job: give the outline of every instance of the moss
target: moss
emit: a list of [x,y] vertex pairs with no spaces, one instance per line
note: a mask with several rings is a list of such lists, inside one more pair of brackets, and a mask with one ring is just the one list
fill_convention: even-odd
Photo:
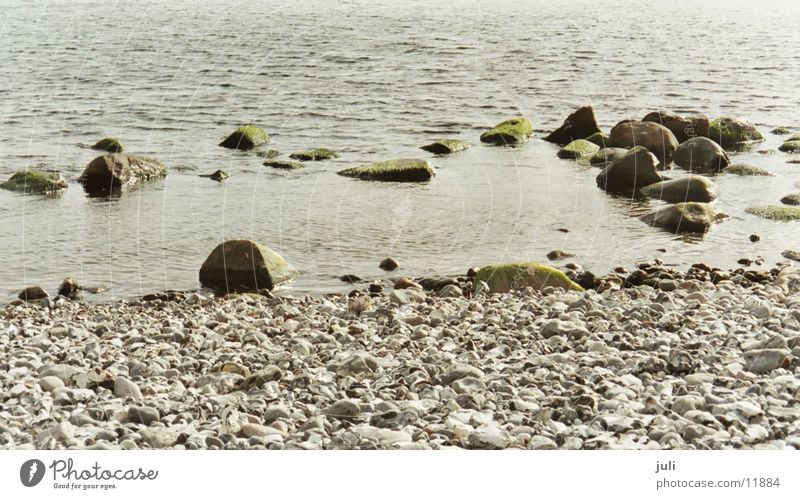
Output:
[[303,161],[317,161],[337,158],[338,154],[332,150],[324,148],[317,148],[290,154],[290,158]]
[[253,125],[246,125],[237,129],[219,144],[220,146],[232,149],[249,150],[261,144],[268,142],[269,136],[265,131],[258,127]]
[[790,140],[783,143],[778,149],[780,151],[790,153],[800,153],[800,140]]
[[471,147],[471,144],[458,139],[442,139],[421,147],[421,149],[434,154],[441,155],[449,154],[465,150]]
[[769,132],[775,135],[787,135],[791,133],[789,130],[783,127],[777,127]]
[[605,167],[606,166],[615,160],[627,154],[628,150],[621,148],[602,148],[590,157],[590,164],[601,167]]
[[736,118],[728,117],[720,117],[709,124],[709,138],[723,146],[733,146],[737,144],[764,140],[763,135],[751,124]]
[[0,188],[16,192],[31,194],[53,194],[65,189],[69,186],[66,181],[59,173],[53,172],[22,171],[14,173],[6,182],[0,184]]
[[119,139],[113,138],[103,138],[92,146],[91,148],[97,150],[101,150],[113,153],[118,153],[124,151],[124,144],[119,141]]
[[298,161],[280,160],[271,160],[263,163],[263,165],[274,168],[290,170],[294,170],[304,168],[304,164]]
[[557,154],[559,158],[566,159],[579,159],[588,157],[596,153],[600,150],[599,146],[593,143],[583,139],[579,139],[571,142],[559,150]]
[[800,207],[780,206],[763,206],[761,207],[752,207],[745,210],[746,213],[762,217],[767,219],[779,221],[795,221],[800,220]]
[[597,132],[584,139],[602,148],[606,147],[607,144],[609,144],[609,135],[601,132]]
[[420,159],[398,159],[393,160],[378,162],[359,167],[351,168],[337,172],[340,175],[359,178],[365,180],[408,182],[414,182],[429,181],[436,173],[435,169],[430,165],[428,161]]
[[276,157],[280,155],[279,151],[275,149],[264,149],[266,150],[261,150],[256,152],[256,155],[263,158],[268,159],[270,159]]
[[481,142],[491,143],[497,145],[512,145],[522,143],[529,139],[533,132],[531,123],[525,117],[517,117],[501,122],[491,129],[483,133],[480,137]]
[[474,279],[476,289],[479,281],[485,282],[491,292],[506,292],[517,289],[522,289],[529,286],[537,290],[550,286],[570,290],[583,291],[582,287],[570,280],[563,272],[548,266],[535,263],[508,263],[481,267]]
[[768,171],[761,168],[745,164],[737,164],[726,167],[723,172],[737,175],[746,176],[772,176],[773,174]]

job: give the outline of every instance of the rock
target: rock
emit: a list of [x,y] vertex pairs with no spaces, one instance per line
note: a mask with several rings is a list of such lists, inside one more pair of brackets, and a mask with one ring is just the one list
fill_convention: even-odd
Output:
[[632,190],[637,190],[648,185],[660,182],[662,178],[657,170],[658,160],[649,150],[642,146],[636,146],[631,149],[623,156],[617,159],[605,168],[596,178],[596,182],[599,187],[610,192],[624,192]]
[[37,374],[42,378],[51,376],[59,378],[63,383],[68,384],[70,383],[72,377],[79,372],[78,368],[65,364],[54,364],[50,365],[45,365],[38,369]]
[[412,288],[422,290],[424,286],[408,278],[404,277],[403,278],[397,279],[394,283],[394,289],[405,289]]
[[361,410],[358,404],[352,400],[344,399],[333,403],[324,410],[324,414],[330,417],[338,419],[353,419],[358,418],[361,414]]
[[[45,437],[49,437],[61,442],[65,442],[71,440],[74,436],[77,428],[68,421],[63,421],[51,427],[45,432]],[[39,440],[43,444],[45,439]]]
[[200,268],[199,279],[203,287],[209,288],[219,292],[256,291],[263,289],[272,290],[275,286],[295,278],[298,274],[297,270],[282,257],[267,247],[250,240],[228,240],[217,246],[206,259]]
[[210,174],[201,174],[200,177],[210,178],[211,179],[217,181],[221,181],[226,179],[230,177],[229,176],[227,172],[223,170],[216,170],[216,171]]
[[457,152],[463,151],[471,147],[471,144],[458,139],[441,139],[432,143],[420,147],[421,149],[434,154],[441,155],[451,154]]
[[398,268],[399,265],[393,258],[389,257],[381,261],[378,267],[386,271],[392,271]]
[[785,349],[764,349],[760,350],[751,350],[744,353],[745,367],[746,370],[757,374],[763,374],[784,366],[788,367],[791,356],[790,351]]
[[70,298],[74,298],[78,296],[80,289],[78,282],[72,277],[67,277],[61,284],[58,291],[58,295]]
[[495,422],[491,422],[480,426],[473,432],[468,435],[468,442],[471,447],[477,449],[502,449],[508,446],[511,441],[511,437],[508,431],[504,430]]
[[235,130],[225,139],[219,145],[219,146],[231,149],[250,150],[257,146],[265,143],[269,141],[269,136],[265,131],[258,127],[253,125],[245,125]]
[[65,386],[64,382],[59,378],[55,376],[43,376],[39,381],[39,386],[46,392],[51,392],[57,388],[61,388]]
[[760,207],[750,207],[745,210],[746,213],[762,217],[770,220],[783,221],[793,221],[800,220],[800,207],[786,206],[762,206]]
[[688,175],[676,179],[659,182],[645,187],[640,190],[643,195],[672,203],[687,202],[696,202],[707,203],[712,201],[717,198],[713,182],[704,177],[696,175]]
[[283,160],[271,160],[263,162],[263,165],[268,167],[287,170],[295,170],[300,169],[306,167],[303,163],[299,161]]
[[800,262],[800,251],[790,250],[785,250],[781,253],[782,257],[783,257],[791,260]]
[[653,122],[646,122],[631,120],[626,120],[617,124],[611,130],[609,139],[611,147],[632,148],[638,146],[642,146],[654,154],[658,161],[665,165],[669,163],[679,144],[673,133],[665,127]]
[[267,407],[263,415],[263,419],[265,424],[270,424],[275,421],[281,419],[285,419],[287,420],[291,419],[291,414],[288,408],[283,405],[279,404],[274,404]]
[[124,145],[116,138],[103,138],[90,147],[93,149],[105,151],[111,153],[120,153],[124,151]]
[[289,158],[303,161],[318,161],[338,158],[338,153],[332,150],[324,148],[317,148],[298,152],[290,154]]
[[609,139],[610,139],[609,135],[602,132],[597,132],[584,139],[598,146],[602,149],[602,148],[606,148],[607,144],[609,144]]
[[566,159],[581,159],[590,157],[599,151],[600,147],[593,143],[583,139],[578,139],[571,142],[559,150],[557,154],[559,158]]
[[577,139],[585,139],[601,131],[599,130],[593,110],[591,106],[584,106],[579,108],[567,117],[559,128],[549,134],[544,140],[563,146]]
[[276,366],[268,366],[262,370],[244,379],[241,384],[241,390],[248,391],[253,388],[261,388],[266,384],[274,381],[278,381],[282,379],[282,370]]
[[800,140],[790,140],[785,142],[780,146],[778,148],[779,151],[789,153],[800,153]]
[[791,133],[787,128],[783,127],[776,127],[770,131],[771,134],[778,135],[787,135]]
[[708,137],[709,129],[709,120],[707,116],[699,113],[689,117],[685,117],[663,111],[656,111],[648,114],[641,120],[645,122],[654,122],[659,124],[670,130],[675,136],[680,144],[694,137]]
[[764,140],[762,134],[751,124],[743,120],[733,117],[719,117],[710,123],[708,137],[723,147],[729,147],[744,143]]
[[280,151],[279,151],[275,149],[266,149],[264,150],[260,150],[255,152],[256,155],[263,158],[269,159],[274,158],[280,155]]
[[785,196],[780,199],[781,203],[784,204],[794,206],[800,205],[800,193],[790,194]]
[[141,391],[137,384],[126,378],[118,376],[114,382],[114,393],[117,397],[124,398],[131,398],[137,401],[144,399],[143,398]]
[[589,158],[590,165],[597,166],[604,168],[617,159],[628,153],[628,149],[607,147],[602,149],[601,149]]
[[7,181],[0,184],[0,188],[11,191],[28,194],[33,194],[52,195],[60,193],[68,187],[66,180],[57,172],[42,172],[26,170],[14,173]]
[[543,338],[550,338],[554,336],[562,336],[577,339],[589,336],[588,330],[572,322],[558,319],[550,319],[542,326],[540,333]]
[[129,407],[128,412],[127,410],[128,421],[135,424],[142,424],[146,426],[150,426],[154,422],[160,421],[160,415],[157,409],[149,407]]
[[441,289],[438,293],[439,297],[444,298],[458,298],[463,297],[463,293],[461,289],[458,285],[453,284],[449,284]]
[[18,299],[26,301],[32,301],[41,300],[49,297],[48,293],[40,287],[36,286],[32,286],[24,289],[18,294]]
[[675,164],[688,170],[694,172],[718,172],[730,165],[730,160],[726,152],[715,142],[705,137],[696,137],[683,142],[674,153],[673,158]]
[[160,449],[173,446],[177,440],[178,436],[174,430],[159,426],[152,426],[143,430],[138,434],[141,435],[141,440],[152,448]]
[[476,289],[479,282],[483,282],[487,285],[490,292],[505,292],[522,289],[529,287],[539,291],[548,286],[569,290],[584,291],[581,287],[572,281],[562,272],[551,267],[534,263],[512,263],[506,264],[492,265],[481,267],[474,279]]
[[546,256],[550,261],[560,260],[568,258],[575,257],[575,254],[566,252],[559,250],[554,250],[549,252]]
[[358,276],[351,274],[347,274],[339,277],[339,280],[349,283],[356,283],[362,281],[362,279]]
[[760,236],[756,234],[752,234],[749,236],[749,240],[754,243],[760,241]]
[[347,169],[337,172],[340,175],[366,180],[383,181],[408,182],[422,182],[431,180],[437,173],[427,160],[417,159],[398,159],[379,162],[357,167]]
[[422,289],[409,288],[407,289],[396,289],[391,292],[389,298],[390,303],[402,306],[414,303],[423,303],[426,299],[426,294]]
[[166,167],[160,162],[154,158],[124,154],[111,154],[103,156],[99,156],[89,163],[79,178],[79,182],[84,185],[84,189],[92,193],[113,191],[128,186],[165,177],[167,173]]
[[529,121],[525,118],[521,117],[517,117],[499,123],[489,130],[481,134],[480,139],[483,142],[490,143],[496,145],[514,145],[522,143],[528,140],[533,133],[533,129]]
[[749,165],[743,164],[736,164],[728,167],[723,170],[724,173],[727,173],[744,176],[772,176],[774,175],[770,172],[761,168]]
[[720,216],[720,215],[714,207],[707,203],[689,202],[683,202],[663,207],[648,215],[642,218],[645,223],[668,230],[675,233],[684,232],[703,233],[707,231],[710,227]]

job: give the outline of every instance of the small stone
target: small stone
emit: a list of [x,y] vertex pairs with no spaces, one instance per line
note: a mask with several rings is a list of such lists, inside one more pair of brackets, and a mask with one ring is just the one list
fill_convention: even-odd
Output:
[[285,407],[285,406],[278,404],[268,406],[264,412],[263,417],[264,423],[269,424],[279,419],[290,419],[291,415],[288,408]]
[[39,380],[39,384],[42,389],[47,392],[51,392],[57,388],[61,388],[65,386],[64,382],[59,378],[55,376],[45,376]]
[[548,259],[552,261],[565,259],[576,256],[575,254],[562,251],[563,250],[553,250],[546,255]]
[[359,417],[361,413],[361,410],[358,404],[351,400],[343,399],[345,400],[340,400],[332,404],[325,409],[324,413],[328,416],[339,419],[353,419]]
[[389,257],[381,261],[378,267],[386,271],[392,271],[398,268],[399,265],[393,258]]
[[423,286],[416,282],[408,278],[404,277],[395,281],[394,285],[394,289],[405,289],[412,288],[422,290]]
[[391,292],[389,299],[390,303],[398,305],[407,305],[413,303],[423,303],[426,299],[426,295],[423,290],[410,288],[408,289],[396,289]]
[[449,284],[441,289],[438,293],[440,297],[445,298],[456,298],[463,297],[462,289],[458,286],[453,284]]
[[764,349],[760,350],[751,350],[744,353],[745,367],[746,370],[757,374],[763,374],[784,366],[785,363],[788,367],[789,358],[792,354],[788,350],[782,349]]

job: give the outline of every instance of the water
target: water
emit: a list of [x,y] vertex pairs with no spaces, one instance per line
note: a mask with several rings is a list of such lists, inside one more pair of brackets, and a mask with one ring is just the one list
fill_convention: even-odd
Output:
[[[375,279],[387,275],[376,266],[387,255],[398,259],[403,275],[450,274],[492,261],[543,260],[553,248],[576,253],[575,261],[597,273],[655,256],[681,268],[698,261],[729,268],[745,255],[777,262],[783,249],[800,247],[797,225],[760,220],[743,212],[749,205],[774,204],[800,180],[800,165],[787,164],[785,153],[759,154],[758,149],[775,149],[781,139],[767,134],[768,141],[733,159],[770,169],[775,178],[718,177],[718,207],[732,217],[701,238],[678,237],[644,225],[637,217],[660,204],[607,196],[593,184],[598,171],[555,158],[556,146],[536,139],[517,149],[482,146],[477,137],[488,126],[516,114],[529,117],[537,130],[553,129],[577,106],[590,103],[605,131],[621,119],[659,109],[737,115],[756,123],[765,132],[774,126],[800,126],[800,72],[796,52],[800,4],[794,0],[754,4],[749,1],[704,2],[602,2],[575,0],[552,2],[328,2],[147,2],[71,1],[0,4],[0,180],[19,169],[47,166],[59,169],[70,182],[69,190],[57,200],[0,192],[0,297],[10,298],[28,284],[53,290],[67,274],[86,284],[110,287],[98,300],[116,299],[159,290],[197,288],[197,270],[210,250],[225,238],[253,238],[277,250],[302,272],[290,292],[323,292],[348,288],[336,279],[344,273]],[[170,167],[168,178],[111,199],[89,199],[75,181],[96,152],[84,147],[105,136],[120,136],[130,152],[156,156]],[[371,183],[336,176],[336,170],[378,160],[405,157],[431,157],[417,147],[447,135],[473,142],[473,149],[447,158],[430,158],[440,173],[425,186]],[[330,147],[341,152],[336,161],[315,163],[298,172],[277,172],[261,166],[262,158],[216,147],[228,132],[247,121],[261,125],[272,134],[271,146],[285,154],[311,147]],[[232,173],[222,184],[197,176],[221,168]],[[750,233],[761,234],[761,243],[750,243]]]

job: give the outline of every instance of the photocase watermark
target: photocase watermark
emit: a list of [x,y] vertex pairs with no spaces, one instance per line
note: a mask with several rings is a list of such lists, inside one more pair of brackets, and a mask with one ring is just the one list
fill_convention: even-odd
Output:
[[51,470],[53,483],[52,487],[58,489],[85,490],[108,490],[117,488],[117,482],[132,481],[152,481],[158,479],[158,470],[140,468],[119,469],[107,468],[96,462],[90,468],[78,468],[72,458],[64,460],[58,459],[53,461],[47,466],[41,460],[31,459],[24,462],[20,468],[20,481],[26,487],[35,487],[44,479],[47,469]]

